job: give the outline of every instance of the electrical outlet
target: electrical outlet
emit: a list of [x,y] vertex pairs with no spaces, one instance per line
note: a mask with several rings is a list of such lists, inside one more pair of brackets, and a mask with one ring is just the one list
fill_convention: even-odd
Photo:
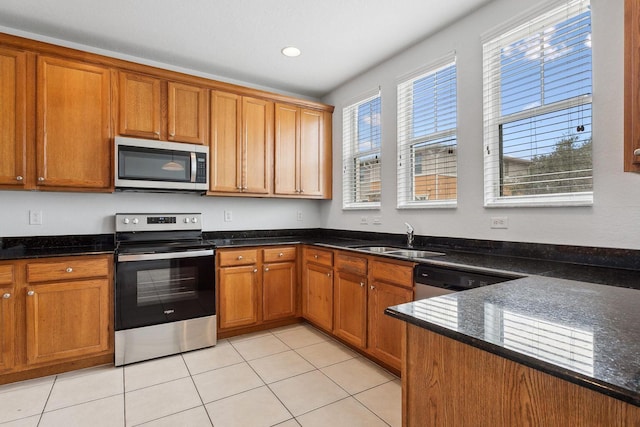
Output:
[[494,229],[508,229],[508,217],[491,217],[491,228]]
[[373,220],[373,225],[380,225],[382,224],[381,219],[380,217],[374,217]]
[[29,224],[32,225],[42,225],[43,221],[43,214],[41,210],[30,210],[29,213]]
[[303,215],[302,211],[297,211],[297,221],[303,221]]
[[225,210],[224,213],[224,221],[227,222],[231,222],[233,219],[233,215],[231,210]]
[[366,216],[361,216],[360,220],[360,224],[365,225],[369,224],[368,223],[368,217]]

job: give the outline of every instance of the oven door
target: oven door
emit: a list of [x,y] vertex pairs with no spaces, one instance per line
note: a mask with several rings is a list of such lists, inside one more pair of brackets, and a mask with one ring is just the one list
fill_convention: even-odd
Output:
[[142,254],[118,254],[116,267],[115,330],[122,330],[196,318],[206,316],[215,315],[215,262],[213,249],[166,253]]

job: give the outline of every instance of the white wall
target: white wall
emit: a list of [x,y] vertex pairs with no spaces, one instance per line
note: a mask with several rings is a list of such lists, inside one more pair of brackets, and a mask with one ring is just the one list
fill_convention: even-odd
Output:
[[[335,105],[333,138],[334,142],[334,200],[322,207],[323,226],[328,228],[404,232],[404,222],[409,221],[414,226],[417,234],[497,240],[640,249],[640,174],[623,173],[623,0],[592,0],[593,50],[593,114],[594,204],[590,207],[554,208],[483,208],[483,187],[482,54],[481,35],[527,10],[535,3],[528,0],[497,0],[347,83],[326,96],[322,101]],[[396,210],[396,86],[398,78],[452,51],[457,53],[458,88],[458,208],[451,209]],[[382,94],[382,209],[370,211],[342,211],[341,204],[342,108],[356,96],[379,86]],[[505,230],[490,229],[491,216],[508,216],[509,228]],[[360,225],[360,216],[368,216],[369,225]],[[381,225],[370,225],[374,216],[381,219]]]
[[[204,197],[192,194],[144,193],[130,192],[107,194],[10,191],[0,191],[0,237],[21,236],[35,236],[77,234],[97,234],[114,232],[113,214],[131,212],[203,212],[203,229],[207,231],[230,230],[264,230],[290,228],[318,228],[321,222],[318,201],[308,200],[266,199],[222,197]],[[29,225],[29,210],[42,211],[43,225]],[[224,222],[224,210],[232,211],[232,222]],[[302,215],[302,221],[297,220],[299,210]]]

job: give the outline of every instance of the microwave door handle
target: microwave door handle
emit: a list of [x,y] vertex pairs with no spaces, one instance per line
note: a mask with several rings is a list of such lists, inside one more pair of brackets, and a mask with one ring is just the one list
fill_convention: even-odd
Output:
[[191,182],[194,183],[196,182],[197,168],[196,153],[192,151],[190,154],[191,158]]

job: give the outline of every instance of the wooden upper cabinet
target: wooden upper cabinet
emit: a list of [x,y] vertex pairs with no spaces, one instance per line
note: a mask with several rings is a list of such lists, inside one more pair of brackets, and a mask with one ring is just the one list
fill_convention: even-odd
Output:
[[161,139],[161,80],[150,76],[124,72],[119,72],[119,134],[150,139]]
[[209,123],[208,118],[208,90],[204,88],[180,83],[168,82],[168,140],[178,142],[187,142],[197,144],[206,144],[208,140]]
[[0,185],[9,185],[19,187],[24,186],[26,175],[26,154],[27,83],[26,52],[4,48],[0,48]]
[[625,0],[625,51],[624,80],[625,84],[624,93],[624,171],[640,172],[640,5],[637,0]]
[[[208,142],[209,119],[208,108],[208,90],[202,87],[170,81],[168,82],[156,77],[121,71],[119,75],[119,134],[150,139],[166,140],[177,142],[204,144]],[[162,116],[166,111],[166,117]]]
[[276,130],[275,139],[275,193],[281,195],[293,195],[301,197],[320,198],[331,198],[331,189],[330,179],[331,173],[331,160],[330,115],[325,119],[325,113],[321,111],[303,108],[286,104],[276,104],[275,121]]
[[273,103],[260,99],[240,96],[232,93],[213,91],[211,97],[211,171],[210,188],[212,192],[258,194],[269,194],[271,190],[271,156],[273,133]]
[[112,172],[112,157],[110,100],[110,70],[107,68],[59,58],[39,56],[37,62],[37,112],[36,167],[37,185],[62,189],[72,188],[83,189],[109,189],[113,187]]

